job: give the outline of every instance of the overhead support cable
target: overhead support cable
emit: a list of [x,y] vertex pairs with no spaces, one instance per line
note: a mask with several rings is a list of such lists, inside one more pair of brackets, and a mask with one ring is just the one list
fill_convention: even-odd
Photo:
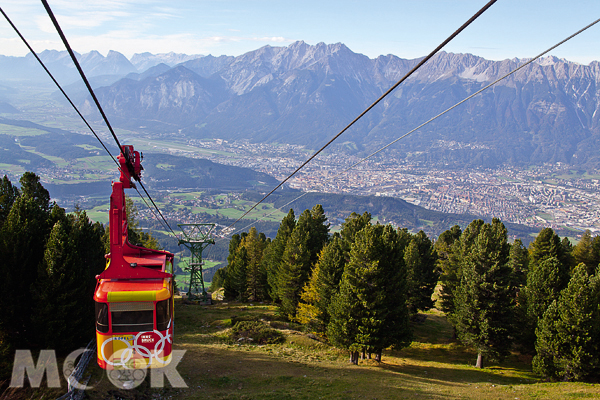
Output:
[[67,100],[73,108],[90,130],[105,150],[115,163],[120,170],[120,165],[102,141],[98,135],[91,126],[66,93],[61,86],[48,69],[44,63],[33,49],[28,42],[13,23],[6,13],[0,7],[0,11],[7,21],[39,63]]
[[[41,0],[41,1],[45,8],[70,56],[80,75],[86,86],[96,105],[104,120],[116,143],[120,152],[122,152],[122,147],[111,125],[98,100],[90,84],[71,47],[58,22],[48,4],[46,0]],[[140,179],[134,175],[135,180]]]
[[293,172],[289,175],[259,201],[255,204],[233,223],[227,228],[230,228],[242,219],[255,208],[290,179],[306,165],[338,138],[388,95],[422,66],[460,33],[494,4],[498,0],[491,0],[459,28],[418,63],[402,78],[367,108],[358,116],[309,158]]
[[[330,181],[333,180],[391,146],[400,140],[406,137],[442,116],[462,104],[517,72],[523,68],[537,60],[556,48],[600,22],[600,18],[566,38],[516,68],[457,103],[445,110],[398,138],[358,161],[335,175],[324,180],[320,185],[321,186]],[[261,221],[280,210],[312,192],[304,192],[304,193],[268,214],[261,217],[257,221]],[[254,224],[251,224],[237,231],[244,231]]]
[[[44,6],[71,58],[95,103],[105,122],[117,145],[120,152],[123,152],[121,144],[97,98],[87,78],[63,32],[57,20],[49,6],[46,0],[41,0]],[[164,217],[162,213],[142,183],[138,175],[136,174],[131,174],[132,177],[139,183],[160,216],[168,228],[175,237],[177,236]],[[126,159],[127,166],[134,170],[127,156]],[[134,183],[132,186],[135,187]]]
[[156,204],[148,192],[143,184],[140,179],[139,183],[142,188],[155,208],[166,225],[173,235],[174,237],[178,237],[173,230],[165,218]]

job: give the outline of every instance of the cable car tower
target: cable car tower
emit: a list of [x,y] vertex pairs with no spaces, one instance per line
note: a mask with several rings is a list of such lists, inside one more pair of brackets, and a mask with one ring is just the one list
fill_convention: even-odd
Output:
[[190,301],[198,300],[208,302],[210,300],[204,286],[203,273],[202,267],[204,264],[202,257],[203,250],[209,245],[216,243],[211,237],[211,233],[215,227],[215,223],[191,223],[187,224],[178,224],[184,236],[179,239],[178,245],[183,245],[191,251],[191,259],[187,266],[184,270],[190,272],[189,286],[187,296]]

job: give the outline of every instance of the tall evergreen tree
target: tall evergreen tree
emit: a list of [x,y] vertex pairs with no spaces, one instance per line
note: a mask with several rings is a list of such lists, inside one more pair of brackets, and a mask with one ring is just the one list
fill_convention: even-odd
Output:
[[38,268],[42,262],[44,255],[44,249],[50,229],[50,213],[49,194],[39,182],[39,178],[31,173],[25,173],[21,179],[22,193],[14,202],[6,219],[0,230],[0,276],[0,294],[0,327],[11,339],[16,346],[23,347],[34,341],[35,335],[31,319],[34,307],[31,292],[31,288],[38,275]]
[[19,195],[19,191],[17,187],[13,185],[5,174],[3,178],[0,182],[0,228],[1,228],[8,215],[13,204]]
[[596,275],[590,277],[584,264],[579,264],[575,269],[567,287],[560,295],[559,299],[554,301],[547,309],[538,326],[536,348],[537,353],[533,360],[533,368],[535,372],[547,378],[566,380],[597,381],[600,374],[600,280]]
[[305,284],[308,280],[311,267],[310,260],[309,237],[309,233],[307,225],[298,223],[287,242],[285,248],[280,267],[278,287],[278,297],[281,301],[280,308],[281,312],[290,320],[294,318],[296,314],[296,309],[300,299],[301,292]]
[[572,261],[570,252],[571,248],[567,238],[566,242],[562,242],[558,235],[550,228],[543,228],[534,241],[530,243],[529,250],[530,258],[529,267],[531,270],[535,269],[540,262],[547,258],[554,257],[564,264],[570,266]]
[[432,242],[422,230],[411,238],[410,242],[404,250],[404,262],[406,266],[408,274],[407,282],[408,284],[408,308],[412,314],[416,314],[419,310],[426,311],[432,308],[434,304],[432,298],[433,293],[438,281],[438,274],[436,271],[436,260]]
[[381,360],[381,351],[385,348],[392,346],[400,348],[410,344],[411,334],[407,304],[407,272],[402,260],[402,251],[399,245],[398,234],[391,226],[367,226],[358,233],[352,246],[349,261],[343,275],[339,293],[335,295],[330,308],[331,319],[327,329],[328,338],[337,346],[350,350],[353,362],[357,362],[357,352],[361,349],[376,353],[379,361]]
[[520,239],[516,239],[510,246],[509,261],[509,266],[511,267],[515,281],[514,283],[517,291],[526,285],[529,262],[528,251]]
[[311,271],[317,260],[319,254],[328,241],[329,225],[321,205],[317,204],[310,210],[306,210],[301,214],[293,231],[286,244],[280,267],[278,285],[282,311],[290,320],[295,318],[301,293],[310,276]]
[[371,224],[371,214],[365,211],[362,215],[352,212],[350,216],[348,216],[342,224],[340,234],[342,239],[346,246],[348,254],[351,246],[354,242],[356,234],[366,226]]
[[247,280],[247,296],[250,300],[255,301],[263,300],[268,296],[267,291],[267,278],[265,269],[262,261],[263,257],[263,252],[266,245],[265,236],[264,235],[259,235],[255,227],[252,227],[243,241],[241,245],[246,249],[248,259],[246,276]]
[[449,230],[444,231],[438,238],[434,245],[434,249],[437,257],[437,266],[440,276],[441,289],[440,292],[440,309],[448,315],[452,314],[454,310],[454,293],[460,281],[459,273],[460,257],[460,239],[462,232],[459,226],[455,225]]
[[[85,212],[81,211],[69,215],[65,214],[61,208],[62,214],[51,230],[45,250],[44,257],[34,288],[33,298],[37,305],[32,316],[35,326],[44,328],[36,330],[38,334],[37,344],[64,352],[73,350],[73,346],[85,345],[94,331],[93,294],[95,286],[95,275],[104,270],[104,249],[102,241],[104,230],[99,223],[94,224],[89,221]],[[53,211],[59,207],[55,206]]]
[[[228,263],[226,267],[225,274],[223,281],[224,292],[224,296],[229,299],[238,299],[241,297],[240,288],[240,282],[242,279],[240,268],[241,263],[243,266],[243,271],[245,274],[245,262],[244,260],[245,256],[238,256],[238,253],[241,248],[242,238],[241,234],[234,234],[230,240],[229,245],[229,253],[227,259]],[[245,275],[243,275],[244,284],[243,288],[245,293]]]
[[310,279],[303,289],[296,318],[300,323],[307,324],[313,329],[318,332],[324,333],[330,318],[329,315],[329,305],[334,294],[338,292],[341,279],[346,261],[346,255],[343,240],[340,235],[336,233],[328,244],[323,249],[320,254],[319,259],[312,271]]
[[[524,308],[524,317],[519,318],[520,328],[517,333],[517,339],[523,351],[531,353],[534,352],[536,327],[549,306],[553,301],[558,299],[561,292],[567,285],[569,281],[569,267],[563,264],[555,257],[542,259],[534,270],[530,271],[527,277],[527,285],[521,292],[519,296],[519,308]],[[519,310],[519,316],[523,315],[523,312]]]
[[586,230],[581,239],[573,249],[573,253],[574,261],[578,264],[582,263],[586,265],[589,274],[595,274],[595,273],[600,262],[600,253],[598,253],[594,247],[594,241],[589,230]]
[[295,227],[296,223],[295,217],[293,209],[290,209],[288,213],[281,222],[275,239],[271,242],[265,250],[263,258],[264,269],[265,269],[267,275],[268,289],[268,294],[271,299],[276,302],[280,300],[279,295],[279,286],[281,262],[285,249],[286,244],[291,234]]
[[508,264],[509,248],[506,228],[498,219],[494,219],[490,225],[474,221],[469,227],[474,224],[478,229],[466,229],[461,238],[465,245],[469,244],[470,252],[464,252],[461,264],[461,280],[455,294],[455,308],[454,319],[459,337],[462,342],[476,349],[478,355],[476,367],[483,368],[483,357],[495,360],[500,360],[507,355],[512,343],[511,338],[514,314],[514,293],[512,271]]

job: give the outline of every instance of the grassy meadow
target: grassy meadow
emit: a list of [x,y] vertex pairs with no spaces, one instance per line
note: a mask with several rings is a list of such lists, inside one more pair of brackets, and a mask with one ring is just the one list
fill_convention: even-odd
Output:
[[[299,330],[296,325],[283,322],[278,317],[275,307],[269,305],[219,302],[211,306],[185,305],[178,301],[176,305],[175,348],[187,351],[177,369],[189,388],[171,388],[167,382],[164,388],[150,388],[149,377],[138,387],[131,390],[116,389],[107,378],[104,371],[92,363],[88,370],[93,373],[90,383],[94,388],[85,392],[88,399],[350,399],[591,399],[600,397],[600,385],[577,383],[548,383],[540,381],[531,371],[530,359],[514,354],[501,364],[492,364],[481,370],[474,368],[475,354],[452,340],[452,330],[444,316],[436,310],[426,313],[424,321],[415,325],[415,339],[410,347],[397,351],[384,351],[382,363],[371,360],[360,360],[358,367],[348,363],[348,355]],[[285,343],[262,345],[242,344],[231,341],[226,334],[232,325],[232,319],[252,317],[270,321],[271,326],[281,330],[285,336]]]

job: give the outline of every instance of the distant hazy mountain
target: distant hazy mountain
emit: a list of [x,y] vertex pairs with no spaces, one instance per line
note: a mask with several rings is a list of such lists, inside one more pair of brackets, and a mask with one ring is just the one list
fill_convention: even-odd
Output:
[[[106,57],[95,50],[82,55],[75,53],[82,68],[88,78],[100,76],[117,76],[111,83],[132,72],[138,72],[133,64],[121,53],[110,50]],[[23,81],[34,83],[45,83],[52,84],[46,73],[32,54],[30,53],[24,57],[12,57],[0,55],[0,80],[8,84]],[[67,51],[45,50],[38,54],[40,58],[53,75],[61,84],[66,85],[77,82],[81,79]]]
[[[153,55],[148,53],[136,54],[130,61],[118,52],[111,52],[105,57],[95,51],[78,57],[95,86],[110,85],[96,91],[115,123],[127,128],[143,128],[153,132],[171,132],[179,130],[192,137],[204,138],[247,139],[258,142],[278,142],[304,144],[312,148],[322,145],[404,75],[419,60],[404,60],[390,54],[373,59],[354,53],[343,44],[319,44],[312,46],[300,41],[286,47],[264,47],[237,57],[191,56],[173,53]],[[548,56],[528,66],[484,93],[395,145],[399,155],[450,166],[493,166],[505,163],[520,164],[562,162],[589,167],[600,167],[600,155],[596,150],[600,144],[600,103],[597,92],[600,75],[600,65],[597,61],[586,66]],[[360,152],[370,151],[400,136],[521,64],[523,60],[490,61],[468,54],[454,54],[441,52],[341,137],[337,145]],[[13,88],[15,82],[33,82],[47,78],[32,56],[22,57],[0,57],[0,88]],[[40,55],[62,82],[78,82],[78,78],[66,52],[44,51]],[[85,92],[73,95],[82,106],[85,102]],[[10,103],[8,96],[0,94],[0,99]]]
[[178,64],[203,57],[202,55],[189,55],[171,52],[159,54],[152,54],[148,52],[143,53],[137,53],[132,56],[131,63],[136,67],[138,71],[144,71],[159,64],[164,64],[172,67]]
[[[237,57],[204,57],[186,62],[157,76],[151,76],[138,82],[122,81],[97,91],[112,116],[125,126],[171,131],[181,129],[190,136],[302,144],[315,148],[329,139],[406,73],[419,60],[404,60],[390,54],[373,59],[354,53],[342,44],[311,46],[303,42],[297,42],[287,47],[264,47]],[[444,164],[493,166],[504,163],[524,164],[550,162],[562,162],[590,166],[600,166],[600,156],[596,150],[600,142],[600,104],[596,88],[600,80],[600,64],[596,61],[587,66],[551,57],[532,64],[398,144],[396,148],[404,155],[410,152],[412,157]],[[396,138],[520,65],[524,60],[491,61],[468,54],[442,53],[436,56],[342,137],[339,142],[359,151],[372,150]]]

